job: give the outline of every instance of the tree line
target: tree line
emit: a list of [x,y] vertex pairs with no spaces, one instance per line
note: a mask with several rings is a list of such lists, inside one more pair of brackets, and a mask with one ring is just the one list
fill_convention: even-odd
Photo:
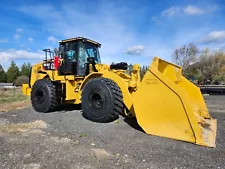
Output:
[[6,72],[1,64],[0,65],[0,83],[13,83],[18,86],[22,85],[23,83],[27,83],[29,80],[29,76],[31,69],[32,66],[31,65],[28,61],[28,63],[24,63],[21,67],[21,69],[19,69],[19,68],[13,60]]
[[173,54],[173,61],[177,64],[181,66],[183,71],[183,75],[190,80],[198,84],[221,84],[225,82],[225,52],[221,50],[211,50],[208,48],[203,49],[205,50],[199,50],[194,44],[190,43],[190,44],[182,46],[182,47],[175,50]]
[[[146,72],[148,68],[148,66],[142,65],[140,68],[140,78],[143,79],[144,75]],[[133,68],[133,64],[130,64],[129,63],[128,68],[126,72],[127,74],[131,75],[132,70]]]
[[[177,49],[175,49],[172,55],[172,62],[182,67],[182,73],[185,77],[194,82],[200,84],[206,84],[204,83],[212,84],[225,83],[225,52],[221,51],[214,51],[207,48],[203,50],[199,50],[192,42],[187,45],[185,45]],[[24,63],[19,70],[19,68],[14,61],[12,61],[7,71],[4,70],[0,63],[0,83],[8,82],[9,83],[15,83],[16,85],[20,85],[29,81],[29,75],[32,67],[30,63]],[[148,66],[142,65],[140,71],[141,80],[148,69]],[[132,69],[133,65],[130,64],[126,73],[131,74]]]
[[[178,65],[182,68],[182,75],[196,84],[225,84],[225,52],[221,50],[211,50],[208,48],[206,48],[202,50],[198,49],[196,45],[192,43],[187,44],[189,45],[184,45],[179,48],[175,49],[172,55],[172,62]],[[140,70],[140,74],[141,78],[142,79],[148,68],[148,66],[142,66]],[[128,69],[127,73],[130,74],[132,70],[132,64],[128,65]]]

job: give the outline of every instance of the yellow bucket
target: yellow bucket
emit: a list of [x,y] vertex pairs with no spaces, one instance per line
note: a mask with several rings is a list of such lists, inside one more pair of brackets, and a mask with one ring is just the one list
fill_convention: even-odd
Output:
[[217,120],[210,117],[210,116],[203,97],[198,87],[181,75],[182,68],[178,66],[155,57],[152,63],[145,74],[139,87],[133,96],[133,103],[135,115],[139,124],[147,134],[149,134],[180,140],[185,141],[204,146],[215,147],[215,143],[217,126]]

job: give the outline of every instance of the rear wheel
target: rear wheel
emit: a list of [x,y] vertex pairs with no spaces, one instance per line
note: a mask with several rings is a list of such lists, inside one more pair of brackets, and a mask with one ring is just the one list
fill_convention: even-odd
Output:
[[92,121],[105,123],[103,122],[110,122],[118,118],[120,113],[121,115],[123,112],[123,102],[122,95],[121,91],[119,87],[115,82],[110,79],[106,78],[98,78],[90,80],[86,83],[83,89],[82,94],[82,105],[83,113],[84,117]]
[[43,112],[45,113],[54,110],[57,104],[56,92],[55,87],[49,79],[40,79],[42,80],[37,80],[33,86],[32,85],[31,100],[32,105],[35,110],[35,111],[39,112]]

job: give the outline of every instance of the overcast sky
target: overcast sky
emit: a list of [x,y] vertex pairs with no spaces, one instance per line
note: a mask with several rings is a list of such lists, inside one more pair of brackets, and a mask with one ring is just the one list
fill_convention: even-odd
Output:
[[30,62],[33,64],[45,58],[41,49],[58,47],[58,40],[74,37],[83,36],[95,40],[102,44],[100,51],[102,62],[107,63],[125,61],[129,63],[138,63],[144,65],[149,65],[155,55],[171,62],[172,53],[175,49],[191,42],[195,43],[200,48],[208,47],[212,49],[225,49],[225,0],[191,0],[187,1],[183,0],[172,0],[168,1],[150,0],[113,0],[109,1],[105,0],[80,0],[40,1],[34,1],[25,0],[15,1],[3,0],[0,4],[4,4],[1,9],[0,14],[0,63],[7,69],[11,60],[15,60],[19,66],[24,62]]

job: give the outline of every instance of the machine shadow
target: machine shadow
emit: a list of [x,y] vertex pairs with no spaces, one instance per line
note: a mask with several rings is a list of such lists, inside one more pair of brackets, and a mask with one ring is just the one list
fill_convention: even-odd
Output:
[[62,104],[64,105],[60,105],[60,106],[56,108],[55,112],[59,111],[60,112],[66,113],[67,111],[82,110],[81,104]]
[[[58,112],[56,111],[60,112],[65,113],[67,112],[76,110],[81,111],[82,109],[82,105],[80,104],[64,104],[56,108],[55,112]],[[124,118],[124,122],[128,124],[128,125],[136,130],[140,131],[141,132],[145,133],[144,131],[139,125],[136,118],[134,117],[129,117],[125,116],[122,114],[119,115],[122,116]],[[82,111],[82,116],[86,119],[87,119],[84,115]]]
[[124,122],[125,122],[131,127],[141,132],[146,133],[144,131],[139,125],[136,118],[132,117],[125,117]]

